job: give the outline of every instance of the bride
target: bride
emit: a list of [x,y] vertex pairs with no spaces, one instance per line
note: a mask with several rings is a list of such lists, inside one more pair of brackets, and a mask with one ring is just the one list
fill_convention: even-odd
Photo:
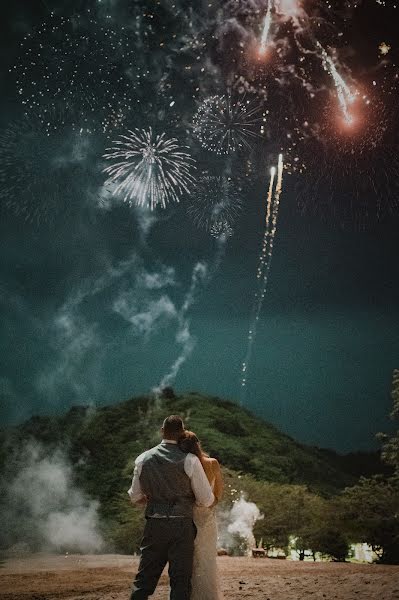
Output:
[[221,592],[216,560],[217,554],[217,528],[215,512],[215,505],[221,499],[223,492],[223,483],[220,466],[217,460],[208,456],[202,449],[196,434],[190,431],[185,431],[184,437],[180,439],[179,446],[184,452],[196,455],[200,460],[215,497],[215,504],[210,508],[195,506],[193,518],[197,529],[197,535],[195,541],[193,567],[191,600],[224,600]]

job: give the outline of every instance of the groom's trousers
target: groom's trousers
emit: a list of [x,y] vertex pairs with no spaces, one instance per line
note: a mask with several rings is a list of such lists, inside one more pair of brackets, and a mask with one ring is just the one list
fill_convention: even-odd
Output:
[[169,574],[171,590],[170,600],[190,600],[191,590],[191,580],[193,564],[194,542],[196,534],[196,528],[191,518],[148,518],[146,524],[141,545],[141,558],[138,572],[134,581],[131,600],[145,600],[154,592],[165,565],[169,562]]

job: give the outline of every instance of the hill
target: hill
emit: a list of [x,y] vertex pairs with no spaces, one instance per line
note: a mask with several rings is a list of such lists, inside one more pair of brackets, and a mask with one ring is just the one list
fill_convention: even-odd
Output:
[[331,494],[353,483],[361,474],[369,474],[368,464],[372,464],[375,472],[382,468],[376,454],[361,453],[343,456],[331,451],[301,444],[245,409],[227,400],[195,393],[189,393],[156,401],[151,397],[138,397],[115,405],[94,409],[80,406],[71,408],[65,415],[58,417],[33,417],[21,425],[2,432],[3,443],[0,461],[5,461],[5,439],[8,447],[15,447],[31,437],[48,446],[68,445],[71,458],[76,464],[85,456],[85,474],[89,479],[95,479],[95,488],[103,494],[107,485],[100,485],[97,479],[99,465],[107,479],[111,478],[117,489],[125,487],[127,482],[125,471],[133,465],[133,460],[144,449],[159,442],[159,428],[165,415],[176,413],[182,415],[188,428],[193,429],[198,435],[205,449],[219,460],[225,467],[252,475],[257,479],[280,483],[305,484],[310,490]]
[[[363,454],[359,463],[353,456],[348,459],[333,452],[301,444],[271,425],[231,402],[215,397],[188,393],[164,398],[139,397],[114,405],[95,409],[84,407],[72,407],[65,415],[57,417],[34,417],[19,426],[2,431],[0,438],[0,472],[3,490],[0,490],[3,501],[3,532],[9,528],[3,547],[9,547],[16,538],[16,530],[25,541],[29,531],[31,547],[38,547],[32,532],[32,519],[23,525],[20,515],[29,512],[34,521],[48,524],[45,518],[51,512],[52,518],[59,518],[61,501],[68,504],[68,496],[73,497],[75,504],[86,507],[85,520],[92,518],[93,507],[82,495],[96,502],[106,539],[117,540],[118,548],[135,548],[122,536],[131,536],[132,529],[140,530],[142,517],[129,509],[126,491],[130,484],[135,456],[159,442],[161,424],[165,416],[176,413],[183,416],[186,426],[196,432],[210,455],[217,457],[225,469],[226,479],[236,483],[241,473],[246,474],[239,485],[244,489],[244,481],[254,497],[262,498],[265,483],[284,485],[306,486],[310,492],[326,497],[334,495],[347,486],[354,484],[361,472],[356,472],[356,465],[368,464]],[[32,506],[32,500],[26,507],[25,488],[29,488],[40,499]],[[62,509],[74,517],[67,505]],[[15,511],[15,503],[20,503],[19,513]],[[113,532],[107,538],[107,528]],[[379,463],[374,461],[377,470]]]

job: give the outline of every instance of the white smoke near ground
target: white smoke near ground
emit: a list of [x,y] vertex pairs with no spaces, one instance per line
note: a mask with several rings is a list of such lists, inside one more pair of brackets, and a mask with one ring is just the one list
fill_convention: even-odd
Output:
[[222,547],[230,553],[237,554],[247,554],[256,544],[253,530],[256,522],[264,518],[256,504],[245,499],[244,495],[241,495],[239,499],[235,501],[229,510],[220,511],[218,515],[218,520],[219,546]]
[[10,474],[2,484],[5,491],[1,501],[1,525],[3,534],[10,546],[23,543],[33,550],[62,552],[69,551],[86,553],[101,551],[104,547],[104,542],[99,529],[98,502],[90,498],[75,485],[72,466],[65,452],[60,449],[47,450],[39,443],[32,441],[23,446],[13,460],[13,465],[6,465]]

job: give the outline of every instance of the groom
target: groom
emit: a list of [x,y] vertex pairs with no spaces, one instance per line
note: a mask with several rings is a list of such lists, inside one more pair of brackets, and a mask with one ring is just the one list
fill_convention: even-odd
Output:
[[184,424],[179,416],[172,415],[166,418],[162,427],[162,442],[157,446],[143,453],[136,459],[133,480],[128,493],[133,504],[146,504],[146,523],[141,544],[141,558],[138,572],[134,581],[131,600],[145,600],[153,594],[166,563],[169,563],[169,572],[171,591],[170,600],[189,600],[191,592],[191,580],[196,529],[193,520],[193,507],[195,503],[208,507],[213,504],[214,498],[210,485],[198,457],[184,452],[178,447],[178,441],[184,433]]

